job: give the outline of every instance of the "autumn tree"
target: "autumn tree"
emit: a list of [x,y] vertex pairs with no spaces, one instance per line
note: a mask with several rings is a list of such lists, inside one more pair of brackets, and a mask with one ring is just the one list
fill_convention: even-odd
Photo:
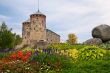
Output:
[[68,34],[68,38],[67,43],[72,44],[76,44],[77,42],[77,37],[73,32],[72,34]]

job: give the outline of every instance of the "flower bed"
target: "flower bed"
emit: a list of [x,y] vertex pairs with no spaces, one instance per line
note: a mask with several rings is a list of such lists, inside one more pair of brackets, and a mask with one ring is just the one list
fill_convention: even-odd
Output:
[[[73,49],[63,49],[65,50],[57,49],[36,49],[26,48],[18,51],[2,54],[0,56],[0,73],[89,73],[87,72],[92,73],[90,72],[97,73],[105,73],[109,72],[110,64],[109,65],[110,59],[110,51],[105,50],[95,46],[86,46],[80,49],[75,48]],[[105,68],[109,68],[105,70],[104,70]]]

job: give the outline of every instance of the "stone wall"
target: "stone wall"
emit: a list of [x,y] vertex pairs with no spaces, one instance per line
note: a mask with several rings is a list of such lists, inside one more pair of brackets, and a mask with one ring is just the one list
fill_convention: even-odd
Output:
[[23,43],[25,43],[29,44],[30,42],[29,37],[30,39],[30,22],[24,22],[23,25],[22,29],[22,33]]
[[60,43],[60,35],[59,35],[52,31],[48,29],[46,29],[46,35],[47,39],[46,37],[48,43]]
[[36,14],[32,14],[30,17],[31,25],[31,31],[30,29],[31,33],[30,39],[33,40],[37,40],[37,41],[41,40],[45,40],[46,38],[46,30],[45,32],[46,26],[46,17],[43,15]]

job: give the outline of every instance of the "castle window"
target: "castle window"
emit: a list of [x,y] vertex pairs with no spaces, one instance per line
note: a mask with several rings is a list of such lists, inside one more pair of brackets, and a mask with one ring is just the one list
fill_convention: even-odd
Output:
[[36,16],[35,14],[34,16]]
[[43,24],[43,19],[42,22]]
[[37,14],[36,16],[38,16]]
[[24,31],[24,27],[23,26],[22,31]]
[[27,32],[27,35],[30,36],[30,32]]

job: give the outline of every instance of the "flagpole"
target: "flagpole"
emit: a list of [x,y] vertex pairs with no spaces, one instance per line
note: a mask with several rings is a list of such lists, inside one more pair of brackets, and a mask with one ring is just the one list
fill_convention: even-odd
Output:
[[39,0],[38,1],[38,13],[39,11]]

